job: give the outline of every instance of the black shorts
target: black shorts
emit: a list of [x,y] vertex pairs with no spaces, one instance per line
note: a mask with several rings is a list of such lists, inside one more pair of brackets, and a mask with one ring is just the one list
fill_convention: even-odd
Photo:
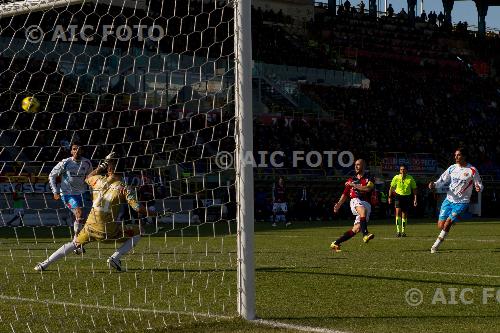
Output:
[[400,195],[396,194],[395,197],[394,204],[395,202],[395,208],[399,208],[403,210],[404,211],[408,211],[412,206],[412,201],[413,195]]

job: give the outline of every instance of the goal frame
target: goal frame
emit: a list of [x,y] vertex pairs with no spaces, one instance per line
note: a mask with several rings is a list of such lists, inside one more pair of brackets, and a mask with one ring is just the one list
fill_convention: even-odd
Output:
[[255,272],[254,249],[254,194],[253,165],[245,162],[245,157],[253,152],[253,127],[252,104],[252,72],[251,7],[251,1],[237,0],[234,3],[235,23],[234,30],[235,48],[235,64],[236,72],[235,79],[236,147],[236,156],[235,160],[237,200],[238,207],[237,211],[238,237],[237,243],[238,253],[237,277],[238,297],[237,312],[246,320],[255,320]]
[[[227,0],[229,5],[234,6],[234,39],[235,73],[234,91],[235,95],[235,137],[236,145],[235,158],[237,213],[237,310],[239,315],[245,319],[252,320],[256,319],[255,310],[255,271],[254,248],[254,193],[253,166],[249,163],[245,163],[245,157],[253,152],[252,81],[252,57],[251,20],[251,0]],[[0,18],[7,17],[83,3],[86,0],[25,0],[0,5]],[[106,3],[114,0],[101,0]],[[134,0],[124,0],[129,3]],[[135,0],[136,4],[142,0]]]

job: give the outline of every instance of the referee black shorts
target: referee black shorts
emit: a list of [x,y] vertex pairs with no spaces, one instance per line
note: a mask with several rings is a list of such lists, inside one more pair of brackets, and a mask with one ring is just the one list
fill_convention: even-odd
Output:
[[412,199],[413,195],[412,194],[408,195],[401,195],[397,194],[396,193],[394,202],[395,204],[395,208],[399,208],[404,211],[408,211],[412,206]]

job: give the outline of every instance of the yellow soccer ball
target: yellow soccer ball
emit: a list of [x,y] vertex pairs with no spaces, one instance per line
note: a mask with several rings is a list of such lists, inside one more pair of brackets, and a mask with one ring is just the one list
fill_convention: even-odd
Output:
[[39,112],[38,111],[40,107],[40,103],[36,98],[32,96],[28,96],[23,99],[21,105],[22,109],[26,112],[31,113]]

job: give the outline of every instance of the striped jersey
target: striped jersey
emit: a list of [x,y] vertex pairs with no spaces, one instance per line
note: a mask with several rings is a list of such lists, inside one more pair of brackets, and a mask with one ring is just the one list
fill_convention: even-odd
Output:
[[[371,192],[363,192],[354,188],[349,185],[345,185],[345,188],[343,192],[343,195],[349,196],[350,199],[358,198],[363,201],[370,202],[370,198]],[[347,183],[358,184],[356,185],[367,186],[371,183],[374,184],[374,179],[369,175],[362,175],[359,179],[357,176],[351,177],[348,179]]]

